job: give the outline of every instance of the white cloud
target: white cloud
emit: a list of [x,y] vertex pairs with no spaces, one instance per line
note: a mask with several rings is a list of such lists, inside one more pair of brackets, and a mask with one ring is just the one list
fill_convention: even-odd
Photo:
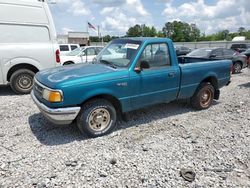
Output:
[[[144,24],[152,25],[152,18],[150,13],[146,10],[141,2],[141,0],[127,0],[119,2],[122,3],[118,6],[106,6],[101,10],[100,14],[104,16],[104,20],[101,24],[102,28],[104,31],[113,32],[118,31],[116,32],[121,33],[123,34],[127,31],[129,27],[133,26],[136,24]],[[103,3],[107,1],[102,1],[102,5],[106,5],[108,4]],[[99,0],[95,0],[96,2]],[[110,1],[108,5],[111,3]]]
[[115,9],[115,7],[104,7],[100,13],[101,14],[103,15],[112,13]]
[[[209,34],[223,29],[234,30],[241,26],[247,26],[250,22],[250,17],[249,13],[250,7],[248,11],[246,10],[247,4],[247,0],[218,0],[216,4],[212,5],[207,5],[204,0],[198,0],[194,2],[185,3],[177,7],[174,6],[172,1],[166,1],[165,8],[162,14],[166,17],[166,20],[179,20],[184,21],[190,23],[196,23],[199,28]],[[165,0],[160,0],[163,1]]]
[[75,15],[90,15],[91,13],[90,9],[80,0],[75,0],[71,5],[71,7],[67,10],[70,12],[71,12]]
[[65,34],[69,34],[67,33],[75,30],[65,27],[63,28],[62,29],[62,33]]
[[127,2],[126,2],[128,10],[135,10],[142,16],[148,16],[149,14],[145,9],[140,0],[127,0]]

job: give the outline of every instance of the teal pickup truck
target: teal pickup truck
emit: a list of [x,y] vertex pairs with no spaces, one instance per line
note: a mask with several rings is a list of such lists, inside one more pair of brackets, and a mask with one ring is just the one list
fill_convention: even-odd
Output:
[[166,38],[123,38],[114,40],[107,45],[100,53],[92,63],[66,66],[42,71],[36,74],[34,86],[31,95],[34,101],[46,118],[50,121],[56,124],[69,124],[75,121],[80,130],[92,137],[101,136],[111,132],[115,126],[118,115],[154,104],[169,102],[178,99],[190,98],[192,107],[200,110],[209,108],[213,100],[218,100],[220,93],[219,89],[224,86],[230,83],[232,64],[230,60],[196,62],[184,64],[179,64],[177,58],[173,45],[171,40]]

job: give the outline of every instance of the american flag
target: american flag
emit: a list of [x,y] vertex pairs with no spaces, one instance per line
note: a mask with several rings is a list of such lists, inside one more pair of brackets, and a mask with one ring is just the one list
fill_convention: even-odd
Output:
[[96,30],[96,29],[92,24],[88,22],[88,27],[93,29]]

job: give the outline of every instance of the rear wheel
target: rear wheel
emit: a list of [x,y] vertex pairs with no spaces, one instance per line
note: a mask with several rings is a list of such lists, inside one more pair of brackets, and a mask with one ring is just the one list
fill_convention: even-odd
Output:
[[35,75],[36,74],[32,71],[27,69],[21,69],[19,70],[18,70],[11,75],[10,81],[10,85],[13,91],[18,94],[29,94],[31,92],[33,85],[33,79]]
[[214,91],[215,91],[213,86],[209,83],[202,83],[197,89],[194,95],[192,96],[191,101],[191,105],[195,108],[199,110],[206,109],[210,107],[214,98]]
[[111,103],[106,100],[102,99],[96,99],[90,101],[83,105],[82,109],[77,118],[77,125],[81,132],[86,134],[91,137],[97,137],[105,135],[111,132],[115,126],[117,117],[115,108],[114,107]]
[[233,73],[240,73],[242,69],[242,66],[240,62],[236,62],[233,66]]

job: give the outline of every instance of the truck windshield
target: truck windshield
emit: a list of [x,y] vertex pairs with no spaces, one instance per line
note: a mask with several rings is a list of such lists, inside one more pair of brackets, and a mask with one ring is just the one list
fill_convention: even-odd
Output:
[[101,63],[109,65],[113,67],[127,67],[131,62],[134,58],[141,44],[141,41],[138,41],[126,39],[118,39],[109,43],[99,54],[96,58],[97,63]]

